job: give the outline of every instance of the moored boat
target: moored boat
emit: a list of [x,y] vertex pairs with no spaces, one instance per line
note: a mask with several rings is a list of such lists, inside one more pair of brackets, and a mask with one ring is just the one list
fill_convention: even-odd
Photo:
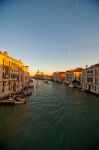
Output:
[[8,98],[10,99],[6,99],[0,100],[0,105],[13,105],[14,103],[14,99],[12,98]]
[[73,88],[74,87],[72,83],[68,85],[70,86],[69,87]]
[[17,104],[22,104],[26,102],[26,98],[24,96],[18,95],[20,96],[15,96],[14,99],[15,100],[14,103]]
[[46,81],[45,79],[44,83],[48,83],[47,79]]
[[81,91],[85,91],[82,87]]

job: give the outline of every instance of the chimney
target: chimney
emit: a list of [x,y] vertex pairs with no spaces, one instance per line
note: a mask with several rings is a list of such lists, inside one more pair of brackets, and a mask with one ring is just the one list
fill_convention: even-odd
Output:
[[3,54],[8,55],[8,52],[6,51],[3,52],[5,53]]
[[88,67],[88,65],[86,65],[86,70]]

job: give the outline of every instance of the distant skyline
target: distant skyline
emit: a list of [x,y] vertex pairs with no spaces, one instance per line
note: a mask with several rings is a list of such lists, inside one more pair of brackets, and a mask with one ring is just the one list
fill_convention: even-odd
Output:
[[99,0],[13,0],[15,1],[9,0],[0,0],[0,50],[4,51],[7,50],[9,54],[17,59],[21,59],[25,64],[30,66],[30,72],[35,73],[38,69],[47,73],[51,73],[55,71],[65,71],[71,68],[80,67],[85,67],[85,65],[91,65],[99,62]]

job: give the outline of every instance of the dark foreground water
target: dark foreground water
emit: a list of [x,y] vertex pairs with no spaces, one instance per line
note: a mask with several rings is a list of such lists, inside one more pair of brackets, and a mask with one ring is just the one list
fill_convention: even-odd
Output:
[[42,81],[35,81],[35,86],[34,93],[28,100],[26,104],[13,106],[0,106],[0,150],[6,149],[13,150],[88,150],[92,149],[94,150],[99,149],[99,97],[92,95],[83,92],[73,88],[69,88],[65,85],[60,84],[51,82],[47,84]]

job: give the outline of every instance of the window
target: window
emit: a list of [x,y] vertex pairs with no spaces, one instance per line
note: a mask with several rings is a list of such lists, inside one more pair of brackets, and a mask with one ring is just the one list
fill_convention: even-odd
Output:
[[4,71],[2,74],[2,78],[4,78]]
[[93,78],[87,78],[87,82],[93,82]]
[[97,78],[95,78],[95,83],[97,83]]
[[3,88],[4,86],[4,81],[3,83]]
[[95,85],[95,90],[96,92],[97,88]]
[[3,67],[4,65],[4,57],[3,59]]
[[4,92],[4,81],[2,87],[3,85],[2,89],[2,92]]
[[97,70],[95,68],[95,76],[97,74]]
[[93,70],[89,70],[88,69],[87,74],[93,74]]

